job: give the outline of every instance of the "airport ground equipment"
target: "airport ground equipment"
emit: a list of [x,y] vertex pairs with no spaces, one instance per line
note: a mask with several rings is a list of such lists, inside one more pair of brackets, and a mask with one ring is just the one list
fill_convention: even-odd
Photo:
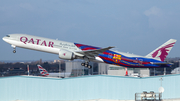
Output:
[[162,93],[156,93],[152,91],[148,92],[144,91],[143,93],[135,93],[135,101],[162,101]]

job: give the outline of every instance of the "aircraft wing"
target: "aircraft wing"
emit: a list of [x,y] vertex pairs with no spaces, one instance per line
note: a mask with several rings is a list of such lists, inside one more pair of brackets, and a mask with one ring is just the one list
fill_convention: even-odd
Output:
[[113,47],[109,47],[105,48],[97,49],[91,50],[81,51],[75,52],[76,56],[78,53],[80,57],[81,54],[81,56],[85,56],[89,58],[94,58],[94,57],[99,55],[97,54],[101,54],[107,50],[112,49],[110,48],[115,48]]

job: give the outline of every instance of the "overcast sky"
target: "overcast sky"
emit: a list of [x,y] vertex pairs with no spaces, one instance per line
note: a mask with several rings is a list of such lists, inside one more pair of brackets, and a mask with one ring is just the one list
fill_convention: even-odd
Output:
[[[0,0],[0,38],[8,34],[17,33],[22,33],[55,39],[66,41],[79,43],[96,46],[102,47],[115,46],[114,50],[125,52],[129,52],[135,54],[144,56],[171,38],[177,39],[177,42],[168,56],[169,57],[180,57],[180,0]],[[57,55],[25,49],[17,48],[17,54],[12,53],[13,49],[9,44],[5,42],[1,39],[0,42],[1,47],[0,50],[0,61],[9,60],[39,60],[40,58],[43,60],[50,60],[59,59]]]

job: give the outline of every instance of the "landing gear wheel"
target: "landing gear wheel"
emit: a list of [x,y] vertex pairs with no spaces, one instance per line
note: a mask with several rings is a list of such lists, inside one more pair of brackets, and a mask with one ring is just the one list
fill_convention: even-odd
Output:
[[84,65],[86,67],[88,67],[89,63],[87,62],[85,62]]
[[90,65],[86,64],[85,63],[85,67],[88,67]]
[[13,53],[16,53],[16,50],[13,50]]
[[91,69],[93,67],[90,65],[88,65],[88,68]]
[[81,63],[82,66],[85,66],[85,63]]

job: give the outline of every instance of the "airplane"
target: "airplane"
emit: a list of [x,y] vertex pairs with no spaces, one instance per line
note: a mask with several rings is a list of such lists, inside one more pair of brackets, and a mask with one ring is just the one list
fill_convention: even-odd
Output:
[[31,35],[25,34],[9,34],[2,38],[5,42],[9,43],[14,48],[13,53],[16,53],[16,47],[19,47],[34,50],[51,53],[59,55],[59,58],[68,60],[81,59],[85,61],[81,63],[81,65],[89,68],[89,69],[93,67],[89,64],[90,61],[99,62],[110,64],[127,67],[134,68],[155,68],[166,67],[170,67],[171,63],[164,62],[165,59],[168,54],[174,45],[176,41],[175,39],[171,39],[166,42],[145,56],[141,56],[117,51],[110,50],[115,47],[109,47],[103,48],[87,45],[76,43],[67,42],[63,41],[46,38]]
[[46,69],[44,69],[41,65],[37,65],[41,75],[43,76],[52,77],[69,77],[71,73],[48,73]]
[[175,69],[171,71],[171,74],[180,74],[180,67],[176,67]]

